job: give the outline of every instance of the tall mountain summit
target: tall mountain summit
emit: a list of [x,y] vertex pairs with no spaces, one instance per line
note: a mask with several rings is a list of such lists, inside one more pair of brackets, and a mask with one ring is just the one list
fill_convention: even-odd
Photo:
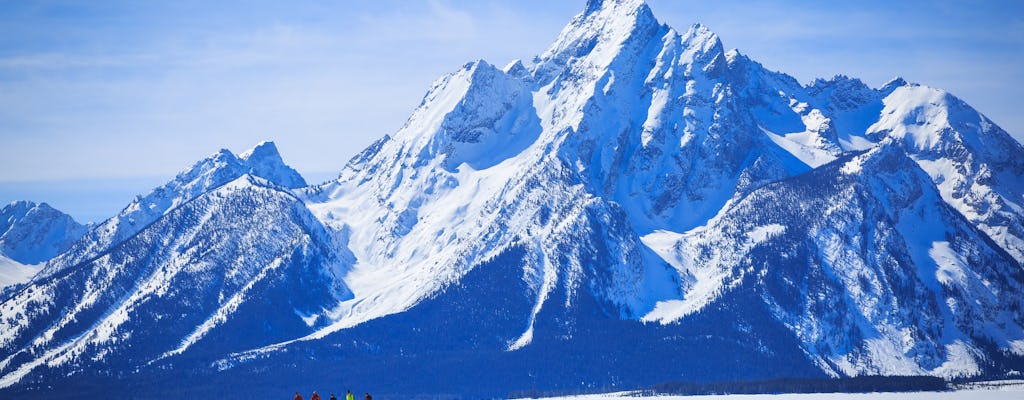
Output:
[[196,394],[231,386],[231,395],[289,393],[300,387],[367,387],[380,394],[498,396],[516,391],[643,387],[667,381],[707,382],[872,375],[931,375],[945,378],[1003,376],[1024,366],[1024,147],[980,113],[947,92],[896,79],[877,89],[843,75],[805,85],[723,46],[717,35],[698,23],[681,32],[660,23],[642,0],[590,0],[543,55],[501,67],[477,60],[436,81],[405,125],[350,160],[335,180],[308,187],[267,142],[238,157],[223,150],[134,202],[51,260],[29,284],[0,302],[0,386],[15,396],[59,384],[68,394],[130,388],[140,397]]

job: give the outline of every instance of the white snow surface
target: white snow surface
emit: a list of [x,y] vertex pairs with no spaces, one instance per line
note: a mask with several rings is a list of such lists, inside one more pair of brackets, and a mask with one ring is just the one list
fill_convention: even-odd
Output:
[[895,89],[884,100],[885,106],[878,121],[868,128],[868,136],[886,138],[902,148],[927,172],[939,190],[944,200],[985,233],[1024,266],[1024,173],[1024,147],[991,121],[948,92],[920,85],[905,85]]
[[305,186],[305,181],[292,169],[284,164],[273,142],[262,142],[254,148],[245,152],[241,158],[224,149],[198,162],[188,169],[181,172],[171,181],[155,189],[145,196],[138,196],[117,215],[92,228],[86,235],[67,250],[49,261],[42,272],[42,276],[50,276],[96,256],[131,237],[171,211],[209,191],[247,174],[260,177],[286,188]]
[[803,394],[756,394],[750,395],[744,394],[689,396],[667,395],[648,395],[640,396],[635,392],[626,392],[545,398],[553,400],[577,400],[622,399],[634,398],[656,400],[989,400],[1018,399],[1024,396],[1024,383],[1017,381],[1001,381],[995,382],[974,384],[969,388],[954,391],[942,392],[871,393],[825,393]]
[[41,264],[67,249],[72,243],[83,235],[89,228],[78,223],[70,216],[53,208],[45,203],[36,203],[29,201],[15,201],[0,209],[0,255],[5,256],[12,261],[24,265],[32,265]]
[[0,255],[0,290],[6,287],[27,282],[37,273],[41,270],[42,264],[31,265],[27,265],[19,263],[1,254]]

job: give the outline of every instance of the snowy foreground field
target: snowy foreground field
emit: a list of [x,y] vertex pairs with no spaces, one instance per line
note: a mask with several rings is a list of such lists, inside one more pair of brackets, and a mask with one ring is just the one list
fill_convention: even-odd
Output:
[[622,398],[632,398],[658,400],[784,400],[957,400],[983,400],[1024,399],[1024,381],[1001,381],[971,384],[957,391],[943,392],[878,393],[835,393],[731,395],[676,396],[672,395],[644,396],[640,397],[634,392],[627,392],[552,398],[563,400],[592,400]]

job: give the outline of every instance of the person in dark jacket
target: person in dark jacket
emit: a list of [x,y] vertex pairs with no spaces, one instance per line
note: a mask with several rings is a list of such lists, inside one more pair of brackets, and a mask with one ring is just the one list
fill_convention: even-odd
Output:
[[367,392],[365,395],[365,400],[372,400],[372,396]]
[[331,392],[329,400],[337,400],[336,396],[332,393]]

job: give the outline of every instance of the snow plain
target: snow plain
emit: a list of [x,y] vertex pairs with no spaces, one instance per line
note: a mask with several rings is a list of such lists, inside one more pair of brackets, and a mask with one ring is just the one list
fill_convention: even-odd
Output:
[[1024,398],[1024,381],[1011,381],[1009,382],[989,382],[974,384],[967,389],[947,392],[874,393],[826,393],[792,394],[718,395],[686,396],[660,395],[654,396],[639,396],[634,392],[626,392],[551,398],[561,400],[590,400],[624,398],[638,398],[654,400],[987,400],[1020,399]]

